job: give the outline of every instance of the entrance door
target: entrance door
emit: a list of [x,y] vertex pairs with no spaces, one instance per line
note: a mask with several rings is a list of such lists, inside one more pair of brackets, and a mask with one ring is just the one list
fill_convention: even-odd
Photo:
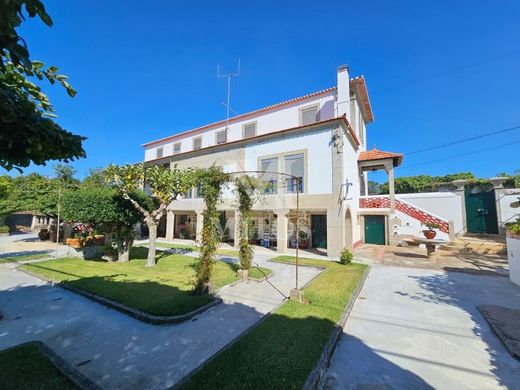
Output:
[[312,242],[312,248],[320,248],[327,249],[327,220],[326,215],[311,215],[311,220]]
[[467,233],[490,234],[498,234],[497,215],[495,196],[494,190],[487,192],[472,193],[468,191],[465,192],[466,217],[467,223]]
[[385,245],[385,217],[382,215],[367,215],[364,217],[365,227],[365,243],[370,244]]

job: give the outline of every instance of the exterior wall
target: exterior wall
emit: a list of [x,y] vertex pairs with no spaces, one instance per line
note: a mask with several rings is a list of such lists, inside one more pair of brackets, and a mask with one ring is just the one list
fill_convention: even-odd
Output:
[[403,200],[412,205],[416,206],[448,221],[453,221],[454,231],[455,234],[460,234],[463,232],[465,223],[463,215],[464,215],[460,199],[456,194],[449,192],[433,192],[431,193],[405,194],[396,195],[396,199]]
[[[426,229],[418,220],[398,210],[395,211],[395,216],[398,220],[391,218],[389,219],[390,227],[391,232],[392,236],[407,235],[419,237],[423,237],[422,231]],[[443,239],[449,241],[450,239],[449,234],[440,230],[436,229],[437,232],[436,239]]]
[[503,233],[505,229],[505,224],[508,223],[515,222],[520,216],[520,189],[496,189],[497,207],[497,212],[499,231]]
[[[318,117],[319,121],[333,118],[335,115],[335,98],[332,93],[326,96],[308,100],[301,103],[290,106],[283,107],[278,110],[254,117],[250,117],[242,121],[229,124],[228,127],[227,142],[237,141],[243,138],[243,125],[256,121],[257,135],[261,135],[280,130],[300,126],[300,109],[310,106],[318,105]],[[173,154],[173,145],[180,142],[181,144],[181,153],[187,152],[193,150],[193,138],[202,137],[202,148],[215,145],[216,143],[216,133],[225,129],[225,125],[194,135],[190,134],[183,138],[158,144],[145,148],[145,161],[156,159],[156,149],[163,147],[163,156],[169,156]]]
[[520,286],[520,238],[511,237],[507,237],[506,239],[508,258],[509,266],[509,270],[510,280],[514,283]]

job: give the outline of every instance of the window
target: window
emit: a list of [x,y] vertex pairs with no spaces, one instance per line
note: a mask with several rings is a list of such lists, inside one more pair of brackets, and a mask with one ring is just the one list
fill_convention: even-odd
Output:
[[183,195],[183,198],[186,199],[191,199],[192,197],[192,189],[187,190]]
[[196,188],[196,192],[195,197],[198,198],[202,198],[203,196],[203,189],[202,184],[197,184]]
[[306,125],[314,123],[317,121],[317,117],[318,107],[316,106],[312,106],[314,107],[310,107],[301,109],[301,125]]
[[223,144],[227,142],[227,130],[223,130],[216,133],[216,143],[219,144]]
[[243,138],[250,138],[256,136],[256,122],[252,122],[254,123],[249,123],[244,125],[243,130]]
[[202,143],[202,138],[200,137],[198,137],[193,139],[193,150],[196,150],[201,149]]
[[156,158],[158,159],[163,157],[163,147],[160,147],[156,149]]
[[264,193],[269,194],[277,194],[277,188],[278,182],[277,184],[278,175],[275,173],[278,172],[278,158],[276,157],[274,158],[269,158],[261,160],[261,171],[265,172],[262,179],[264,186],[265,186]]
[[180,143],[175,143],[174,145],[173,152],[174,156],[176,154],[180,154],[181,150],[181,143],[179,142]]
[[[296,193],[298,188],[298,192],[303,192],[304,168],[304,153],[299,153],[301,154],[288,155],[284,157],[285,167],[285,173],[289,174],[295,177],[286,177],[286,193]],[[296,176],[299,180],[296,179]]]

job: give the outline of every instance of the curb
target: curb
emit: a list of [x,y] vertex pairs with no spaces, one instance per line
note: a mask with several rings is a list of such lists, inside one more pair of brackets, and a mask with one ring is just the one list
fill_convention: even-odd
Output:
[[348,318],[366,280],[371,269],[371,265],[368,265],[363,274],[358,285],[351,296],[345,310],[330,336],[328,341],[316,365],[308,377],[303,387],[306,390],[318,388],[324,377],[325,372],[329,365],[333,354],[343,332],[343,328]]
[[68,379],[79,388],[83,390],[101,390],[101,388],[69,364],[44,343],[40,341],[30,341],[13,346],[2,351],[8,351],[17,347],[31,345],[35,346],[51,363],[62,375]]
[[73,287],[67,285],[63,283],[58,283],[50,279],[23,269],[17,268],[20,271],[51,284],[72,292],[98,303],[128,315],[143,322],[153,325],[165,325],[181,323],[186,321],[218,304],[222,303],[222,298],[214,297],[212,301],[190,312],[181,315],[163,316],[153,315],[98,295]]

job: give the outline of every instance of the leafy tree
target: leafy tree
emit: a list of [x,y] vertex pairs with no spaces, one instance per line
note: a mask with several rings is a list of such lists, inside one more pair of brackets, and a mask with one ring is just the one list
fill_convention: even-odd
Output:
[[504,172],[500,173],[499,173],[495,176],[506,177],[508,178],[504,184],[504,187],[509,188],[520,188],[520,170],[516,170],[513,174],[509,174]]
[[253,227],[253,218],[252,207],[254,203],[256,191],[260,185],[257,180],[247,175],[235,178],[234,182],[238,203],[239,219],[235,222],[239,224],[239,236],[234,239],[239,241],[239,254],[240,268],[243,270],[248,270],[250,269],[254,253],[252,246],[250,243],[250,233]]
[[[410,193],[429,192],[436,191],[440,186],[448,184],[455,180],[465,179],[474,184],[481,184],[482,180],[477,179],[471,172],[463,172],[462,173],[450,174],[442,176],[420,175],[396,178],[394,182],[395,189],[395,193]],[[389,189],[388,182],[380,186],[381,193],[389,194]]]
[[[115,189],[105,186],[106,187],[85,187],[75,190],[67,191],[64,195],[61,203],[63,219],[72,222],[78,222],[91,223],[97,225],[104,225],[108,234],[114,231],[118,250],[118,261],[125,262],[129,260],[129,255],[134,239],[134,231],[135,225],[143,220],[143,216],[134,206],[131,202],[126,199]],[[129,195],[146,210],[150,210],[154,207],[152,199],[142,191],[136,189]]]
[[382,193],[382,189],[383,185],[377,182],[368,180],[368,194],[373,195],[377,195]]
[[103,168],[90,168],[88,172],[88,174],[82,182],[81,185],[83,187],[102,187],[106,186],[106,181],[105,172]]
[[[149,230],[149,247],[147,259],[147,267],[155,266],[157,229],[161,219],[169,205],[194,185],[194,178],[193,171],[189,169],[182,170],[175,167],[171,169],[160,166],[155,166],[146,168],[141,164],[123,166],[109,165],[105,172],[107,182],[117,188],[125,199],[131,202],[134,207],[142,214]],[[156,201],[156,208],[151,211],[144,208],[137,200],[132,197],[132,191],[141,188],[145,188],[150,191],[151,195]]]
[[52,84],[58,83],[65,88],[69,96],[73,97],[77,93],[67,81],[67,77],[58,73],[58,68],[54,66],[45,67],[41,61],[31,61],[26,43],[17,33],[17,29],[25,19],[25,13],[30,17],[39,17],[46,25],[51,26],[52,22],[41,0],[1,0],[0,5],[0,166],[7,170],[16,169],[20,171],[31,164],[44,165],[49,160],[58,160],[66,162],[87,156],[81,142],[87,138],[70,133],[57,124],[52,118],[56,116],[52,105],[39,86],[29,79],[32,78],[40,81],[45,79]]
[[211,291],[210,279],[216,252],[219,241],[219,234],[218,230],[219,224],[219,212],[217,208],[217,203],[220,198],[224,184],[229,181],[229,175],[225,174],[220,167],[213,166],[205,169],[198,169],[195,175],[197,183],[202,190],[202,194],[205,205],[205,209],[203,213],[202,242],[200,254],[196,269],[196,277],[195,292],[201,294],[207,293]]

